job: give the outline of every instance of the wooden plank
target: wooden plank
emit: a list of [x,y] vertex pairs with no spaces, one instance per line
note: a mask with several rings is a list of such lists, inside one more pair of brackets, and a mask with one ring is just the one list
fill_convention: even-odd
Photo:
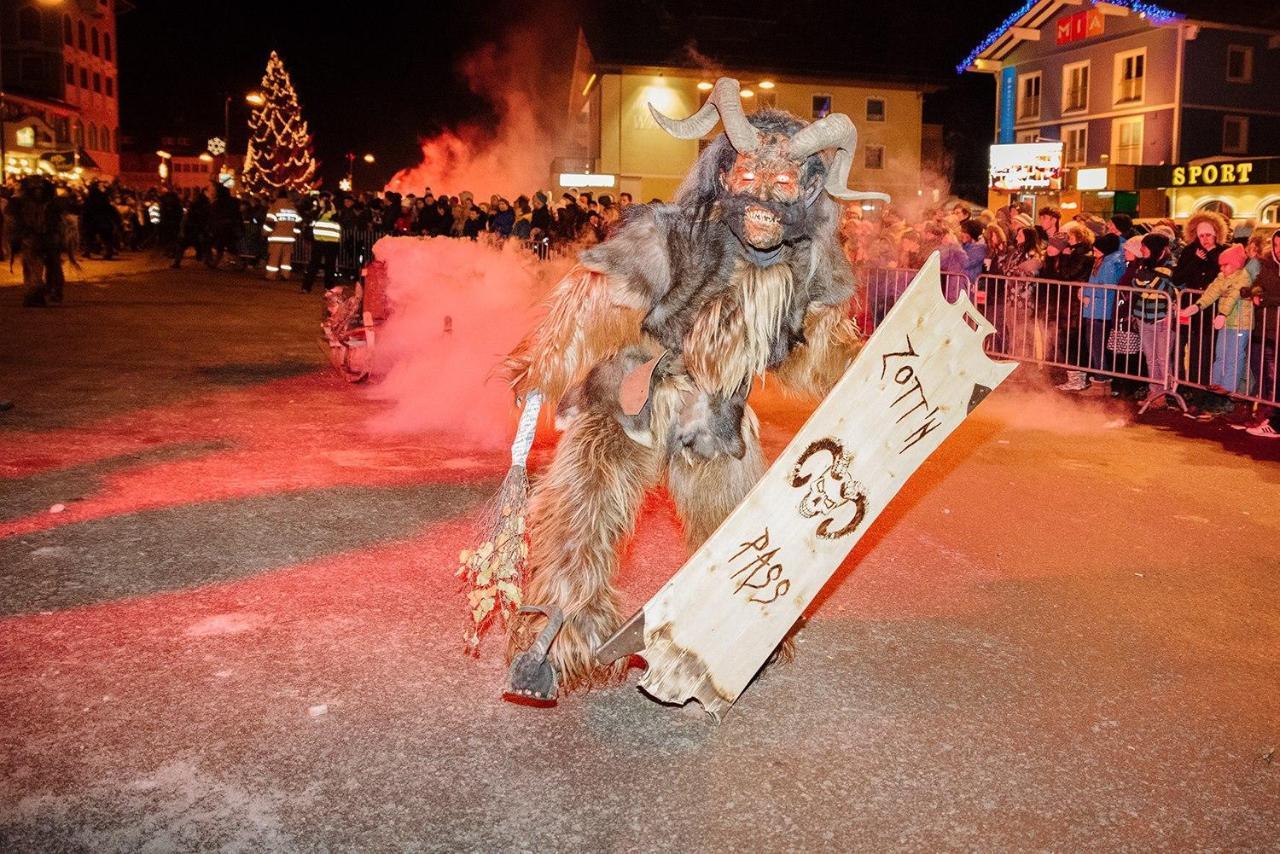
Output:
[[847,372],[743,502],[662,589],[600,650],[604,653],[636,648],[643,628],[643,656],[649,664],[639,686],[659,701],[681,704],[695,698],[719,721],[776,647],[902,485],[981,400],[1014,370],[1016,363],[994,363],[982,352],[981,341],[994,330],[963,294],[955,305],[941,295],[938,255],[934,253]]

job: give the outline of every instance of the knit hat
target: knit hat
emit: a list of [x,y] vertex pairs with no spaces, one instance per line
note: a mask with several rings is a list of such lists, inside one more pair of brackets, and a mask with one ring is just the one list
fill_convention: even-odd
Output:
[[1121,243],[1119,236],[1109,233],[1098,237],[1094,244],[1094,248],[1099,251],[1104,255],[1109,255],[1120,249]]
[[1029,215],[1019,212],[1012,217],[1011,221],[1014,226],[1019,228],[1032,227],[1034,223]]
[[1164,225],[1158,225],[1151,229],[1151,234],[1161,235],[1161,236],[1165,237],[1168,243],[1173,243],[1176,239],[1176,232],[1171,227]]
[[1141,240],[1142,245],[1147,248],[1151,259],[1156,259],[1163,255],[1169,244],[1169,239],[1161,233],[1153,232],[1144,236]]
[[1124,250],[1135,257],[1141,257],[1142,236],[1135,236],[1126,240],[1123,245]]
[[1233,243],[1219,254],[1218,258],[1218,262],[1220,266],[1224,263],[1232,263],[1236,268],[1241,268],[1245,265],[1247,256],[1244,246]]

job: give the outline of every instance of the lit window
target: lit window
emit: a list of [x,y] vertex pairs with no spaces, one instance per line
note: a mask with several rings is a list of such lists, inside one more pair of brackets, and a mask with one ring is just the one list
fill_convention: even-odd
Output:
[[1088,124],[1083,124],[1064,126],[1062,130],[1062,139],[1064,146],[1064,165],[1071,166],[1083,166],[1087,160],[1087,140]]
[[824,118],[832,112],[832,96],[828,94],[815,94],[812,98],[812,119],[819,119]]
[[1084,111],[1088,110],[1089,78],[1089,61],[1064,65],[1063,74],[1063,112]]
[[881,122],[885,121],[886,106],[884,98],[868,98],[866,102],[866,118],[868,121]]
[[1248,141],[1249,119],[1245,116],[1226,115],[1223,119],[1223,152],[1233,154],[1245,154],[1248,150]]
[[1041,89],[1041,72],[1036,72],[1019,76],[1017,115],[1019,120],[1040,118]]
[[1227,74],[1226,78],[1228,82],[1250,83],[1253,79],[1253,48],[1249,46],[1231,45],[1228,47],[1227,62]]
[[1144,95],[1146,49],[1142,49],[1116,54],[1116,83],[1115,104],[1121,104],[1142,102]]
[[884,168],[884,155],[885,149],[883,145],[867,145],[864,149],[864,165],[867,170],[880,170]]
[[1280,199],[1265,205],[1262,209],[1261,214],[1261,224],[1266,225],[1275,225],[1280,224]]
[[1114,119],[1112,125],[1112,162],[1121,165],[1137,165],[1142,162],[1144,121],[1143,116]]

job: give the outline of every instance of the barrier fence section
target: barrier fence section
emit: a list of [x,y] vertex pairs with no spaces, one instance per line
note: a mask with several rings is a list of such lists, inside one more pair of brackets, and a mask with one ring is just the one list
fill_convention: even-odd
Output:
[[1280,306],[1254,304],[1252,288],[1247,294],[1222,294],[1228,314],[1218,314],[1218,299],[1202,304],[1205,291],[1186,289],[1178,293],[1178,312],[1184,316],[1178,327],[1176,370],[1178,384],[1271,406],[1280,406]]

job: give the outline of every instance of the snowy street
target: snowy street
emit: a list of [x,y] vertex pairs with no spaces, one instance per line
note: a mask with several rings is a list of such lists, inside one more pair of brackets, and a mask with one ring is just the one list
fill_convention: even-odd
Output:
[[[267,282],[191,264],[179,271],[134,265],[108,280],[69,281],[64,307],[22,311],[19,288],[0,287],[2,380],[0,427],[0,850],[41,850],[620,850],[1275,850],[1280,789],[1280,450],[1229,429],[1160,411],[1135,422],[1131,407],[1099,397],[1066,397],[1027,367],[982,405],[905,487],[823,593],[799,636],[795,663],[767,668],[718,727],[696,707],[663,708],[628,684],[535,709],[504,703],[501,645],[491,637],[476,660],[462,654],[466,607],[453,572],[476,513],[507,470],[504,453],[467,454],[428,435],[371,433],[366,422],[384,405],[334,374],[318,344],[320,297],[298,293],[298,282]],[[630,614],[685,561],[677,519],[665,494],[649,499],[621,571]],[[809,411],[768,391],[755,395],[766,451],[776,455]],[[534,448],[534,474],[553,450],[545,441]]]

